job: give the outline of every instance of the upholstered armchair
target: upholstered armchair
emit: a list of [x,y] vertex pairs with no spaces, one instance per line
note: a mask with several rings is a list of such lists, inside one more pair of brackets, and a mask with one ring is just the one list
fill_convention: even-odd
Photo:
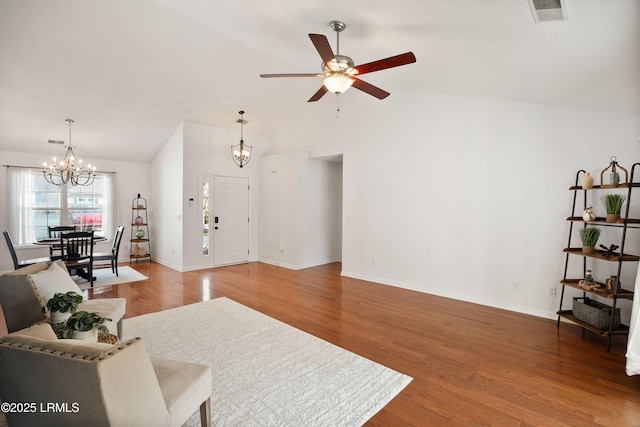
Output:
[[[65,264],[59,261],[52,263],[39,263],[31,265],[0,275],[0,304],[3,309],[6,320],[7,328],[10,333],[26,328],[38,322],[46,321],[49,315],[45,303],[57,292],[65,293],[71,290],[82,295],[82,292],[69,276]],[[80,305],[79,310],[98,313],[100,316],[112,319],[112,321],[105,324],[112,334],[117,334],[121,339],[123,336],[122,321],[126,308],[126,299],[122,298],[84,300]]]
[[[136,337],[119,345],[113,345],[74,340],[58,340],[49,324],[41,324],[0,338],[0,399],[4,402],[19,402],[32,404],[28,411],[6,413],[9,426],[108,426],[112,427],[149,426],[182,426],[199,408],[202,426],[210,427],[211,367],[204,365],[160,359],[151,359],[142,340]],[[51,404],[57,404],[56,410],[52,409]]]

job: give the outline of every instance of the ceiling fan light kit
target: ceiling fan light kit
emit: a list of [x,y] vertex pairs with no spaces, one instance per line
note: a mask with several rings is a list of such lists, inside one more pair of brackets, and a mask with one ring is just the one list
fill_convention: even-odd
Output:
[[261,78],[288,77],[323,77],[323,85],[307,102],[316,102],[328,91],[337,95],[342,94],[352,86],[379,99],[385,99],[390,93],[360,79],[357,75],[405,65],[416,62],[415,54],[410,52],[356,66],[354,62],[350,57],[340,54],[339,47],[339,34],[347,28],[345,23],[338,21],[332,21],[328,24],[336,33],[336,54],[334,54],[326,36],[319,34],[308,34],[311,40],[323,61],[322,66],[322,73],[314,74],[310,73],[302,74],[260,74]]
[[339,94],[343,93],[353,85],[354,79],[343,74],[339,73],[333,73],[323,79],[323,85],[331,92],[335,94]]

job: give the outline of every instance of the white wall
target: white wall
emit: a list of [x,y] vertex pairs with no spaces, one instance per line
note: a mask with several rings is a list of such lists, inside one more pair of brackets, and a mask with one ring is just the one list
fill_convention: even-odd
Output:
[[[129,261],[131,222],[131,206],[132,200],[139,193],[150,194],[150,169],[149,164],[144,163],[116,161],[104,159],[91,159],[92,164],[96,164],[101,171],[115,172],[117,191],[118,197],[116,201],[117,215],[115,225],[125,225],[125,231],[121,245],[119,257],[120,261]],[[40,167],[44,159],[49,159],[51,155],[32,153],[24,153],[4,151],[0,151],[0,164],[5,165]],[[7,213],[6,204],[7,198],[6,167],[0,174],[0,225],[1,230],[7,229]],[[47,247],[34,246],[36,245],[17,249],[18,257],[24,259],[48,256]],[[0,245],[0,271],[14,270],[8,249],[3,241]],[[111,242],[96,244],[96,251],[106,252],[110,251]]]
[[183,192],[183,127],[181,124],[151,162],[151,178],[152,186],[151,197],[147,199],[149,220],[151,252],[152,259],[177,270],[181,269],[183,265],[183,208],[182,204]]
[[[342,97],[340,118],[336,120],[332,106],[315,106],[302,110],[302,117],[292,121],[294,128],[288,129],[272,140],[272,154],[292,149],[308,151],[314,156],[343,153],[343,275],[552,318],[558,307],[558,298],[549,296],[549,287],[559,287],[564,261],[562,250],[566,244],[571,197],[569,190],[580,167],[599,174],[614,154],[626,168],[640,159],[636,137],[640,132],[640,116],[636,113],[595,110],[439,95],[396,93],[381,102],[356,92]],[[598,266],[598,278],[606,278],[608,267]],[[640,235],[628,241],[637,248]],[[633,275],[626,275],[622,284],[632,282]]]
[[290,152],[261,157],[259,180],[261,185],[259,197],[260,214],[259,219],[259,256],[260,261],[295,269],[299,269],[341,260],[341,215],[342,177],[341,164],[307,158],[309,154],[301,152]]

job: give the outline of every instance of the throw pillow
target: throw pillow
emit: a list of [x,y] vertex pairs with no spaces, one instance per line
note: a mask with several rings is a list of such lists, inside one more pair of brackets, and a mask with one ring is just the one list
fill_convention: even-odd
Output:
[[29,277],[34,284],[46,307],[46,303],[53,297],[55,293],[65,293],[69,291],[73,291],[81,295],[82,295],[82,291],[78,286],[71,278],[68,272],[64,270],[56,263],[52,263],[50,267],[47,269],[34,274],[30,274]]

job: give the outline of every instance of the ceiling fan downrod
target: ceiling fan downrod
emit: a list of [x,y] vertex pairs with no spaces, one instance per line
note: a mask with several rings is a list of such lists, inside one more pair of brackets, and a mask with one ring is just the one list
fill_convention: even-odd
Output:
[[346,29],[346,24],[342,22],[338,21],[332,21],[329,23],[331,28],[336,32],[336,37],[337,41],[336,46],[336,55],[339,55],[340,51],[339,34]]

